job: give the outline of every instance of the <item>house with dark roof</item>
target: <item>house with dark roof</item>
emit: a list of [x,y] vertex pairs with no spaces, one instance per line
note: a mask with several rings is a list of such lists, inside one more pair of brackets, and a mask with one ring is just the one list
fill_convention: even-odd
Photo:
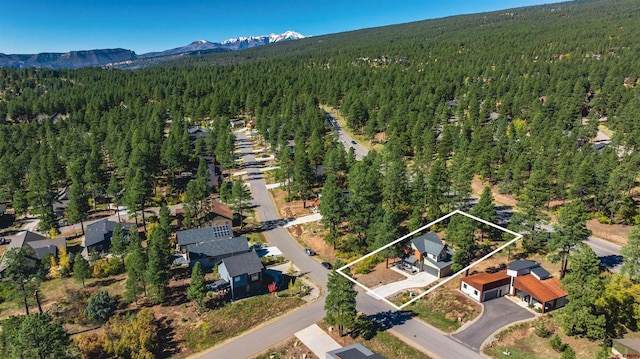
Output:
[[517,260],[507,265],[507,270],[496,273],[480,273],[461,279],[461,291],[477,301],[482,302],[509,294],[538,309],[543,313],[563,307],[567,302],[567,291],[561,288],[560,282],[538,263],[533,261]]
[[85,226],[85,234],[82,245],[83,247],[82,253],[83,257],[88,258],[91,252],[105,253],[109,251],[111,244],[111,238],[115,229],[118,225],[122,227],[127,234],[135,229],[136,227],[134,223],[120,223],[108,220],[108,218],[105,218]]
[[257,254],[254,252],[247,252],[224,258],[218,266],[218,271],[220,278],[228,282],[231,288],[232,299],[234,299],[246,296],[262,289],[262,282],[264,271],[264,266]]
[[228,257],[244,253],[249,252],[248,239],[243,236],[234,236],[230,222],[224,221],[209,227],[199,228],[181,231],[177,231],[177,249],[182,255],[185,260],[192,266],[199,261],[204,268],[211,268],[219,264],[222,259]]
[[451,266],[453,262],[452,261],[453,249],[443,242],[435,232],[431,232],[412,239],[411,244],[414,254],[408,257],[405,261],[420,271],[424,271],[441,278],[452,274]]
[[612,352],[617,358],[621,358],[628,357],[628,358],[635,357],[637,358],[640,357],[640,339],[612,339]]
[[385,359],[384,357],[378,354],[373,352],[361,344],[357,343],[342,348],[330,351],[326,353],[326,359]]
[[[62,249],[66,250],[66,239],[61,237],[50,239],[34,232],[28,231],[23,231],[14,237],[10,237],[11,241],[7,247],[7,251],[13,248],[29,247],[33,252],[33,258],[34,262],[42,260],[48,253],[56,257]],[[4,271],[6,265],[3,258],[0,264],[0,273]]]

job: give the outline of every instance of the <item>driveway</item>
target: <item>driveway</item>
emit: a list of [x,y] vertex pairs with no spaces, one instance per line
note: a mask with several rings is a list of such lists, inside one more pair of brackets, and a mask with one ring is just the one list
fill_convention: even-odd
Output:
[[[385,298],[392,295],[404,290],[412,288],[423,288],[437,280],[438,278],[435,276],[426,272],[418,272],[416,275],[407,276],[407,279],[391,283],[377,287],[371,291],[379,296]],[[373,295],[368,292],[368,294]],[[405,275],[405,273],[401,273]]]
[[327,352],[342,348],[342,346],[336,342],[333,338],[323,331],[317,324],[314,324],[294,334],[306,346],[320,358],[325,358]]
[[481,318],[465,329],[452,335],[452,337],[476,351],[478,351],[484,341],[497,330],[511,323],[526,319],[532,318],[535,316],[526,309],[519,306],[510,300],[504,297],[500,297],[483,303],[484,310]]

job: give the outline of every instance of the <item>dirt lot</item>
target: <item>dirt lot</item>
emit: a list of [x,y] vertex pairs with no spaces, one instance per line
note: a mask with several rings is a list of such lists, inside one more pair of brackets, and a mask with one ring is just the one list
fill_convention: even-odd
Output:
[[[378,263],[371,272],[366,274],[362,274],[354,276],[356,280],[370,288],[373,288],[382,285],[387,284],[406,279],[406,277],[401,274],[394,271],[386,268],[386,262]],[[390,259],[390,266],[392,262]]]
[[318,357],[294,336],[293,336],[272,347],[260,354],[254,357],[253,359],[297,359],[301,358],[312,359],[318,359]]

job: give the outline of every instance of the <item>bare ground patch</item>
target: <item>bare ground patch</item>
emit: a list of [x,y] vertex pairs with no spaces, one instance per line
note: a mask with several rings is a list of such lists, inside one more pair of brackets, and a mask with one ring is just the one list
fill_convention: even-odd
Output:
[[364,274],[355,275],[354,278],[359,282],[369,288],[373,288],[378,286],[387,284],[399,281],[406,279],[405,276],[390,269],[386,268],[386,264],[383,260],[383,262],[376,265],[370,273]]

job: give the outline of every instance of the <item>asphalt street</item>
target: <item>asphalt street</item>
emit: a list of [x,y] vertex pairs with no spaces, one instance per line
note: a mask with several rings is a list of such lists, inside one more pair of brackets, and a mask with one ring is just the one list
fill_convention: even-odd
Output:
[[[368,315],[381,326],[410,344],[422,349],[432,358],[482,358],[479,354],[433,328],[413,318],[404,312],[393,310],[384,303],[374,299],[360,291],[357,299],[359,311]],[[233,339],[211,350],[197,355],[202,358],[243,358],[250,357],[270,347],[292,335],[296,332],[324,318],[323,299],[273,321],[249,333]],[[319,262],[305,254],[303,249],[290,235],[287,231],[278,225],[279,219],[276,209],[270,197],[261,173],[255,171],[248,174],[256,211],[261,221],[269,229],[264,232],[271,244],[277,246],[303,272],[316,283],[326,289],[327,270],[322,267]],[[252,168],[255,163],[255,158],[251,150],[245,133],[240,132],[235,134],[247,168]]]

